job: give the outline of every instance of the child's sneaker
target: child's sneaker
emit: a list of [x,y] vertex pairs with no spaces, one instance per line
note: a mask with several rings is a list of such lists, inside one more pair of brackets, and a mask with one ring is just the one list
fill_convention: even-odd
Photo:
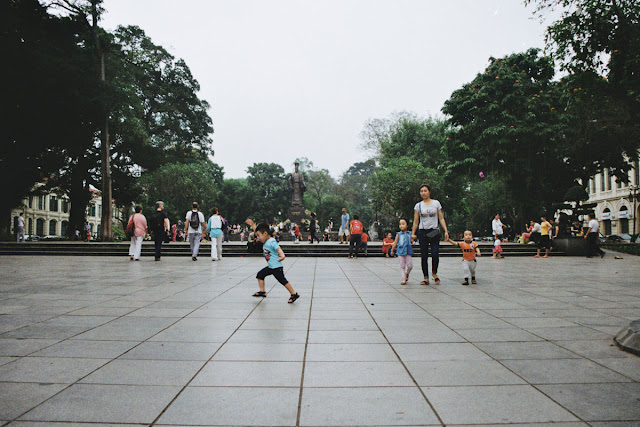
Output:
[[472,277],[472,279],[471,283],[473,284],[477,284],[476,278],[474,277]]
[[468,279],[465,279],[461,284],[465,286],[468,286],[469,284]]

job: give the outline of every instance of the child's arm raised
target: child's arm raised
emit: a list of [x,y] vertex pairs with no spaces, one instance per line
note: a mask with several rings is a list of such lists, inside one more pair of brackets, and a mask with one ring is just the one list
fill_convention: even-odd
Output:
[[285,259],[285,255],[282,249],[278,247],[277,252],[279,256],[278,261],[280,262],[284,260]]
[[251,227],[254,232],[256,228],[256,225],[254,221],[250,219],[246,219],[245,222],[245,223]]

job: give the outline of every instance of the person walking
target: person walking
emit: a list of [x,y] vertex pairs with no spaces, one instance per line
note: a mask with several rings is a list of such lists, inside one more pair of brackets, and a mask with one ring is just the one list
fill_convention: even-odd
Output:
[[354,215],[352,220],[349,225],[350,229],[349,232],[350,238],[349,255],[349,259],[353,258],[354,247],[355,249],[355,258],[358,258],[360,247],[362,241],[363,225],[359,220],[358,215]]
[[198,210],[198,202],[192,202],[192,209],[186,213],[185,220],[185,228],[184,232],[189,236],[190,247],[193,261],[197,261],[197,257],[199,252],[200,241],[202,236],[202,233],[206,226],[203,213]]
[[139,261],[140,259],[143,238],[147,236],[147,222],[146,218],[142,213],[142,206],[135,206],[135,212],[128,221],[133,223],[133,236],[131,237],[131,241],[129,251],[130,260]]
[[546,216],[542,214],[540,225],[540,233],[541,235],[538,244],[537,253],[533,258],[540,258],[541,249],[545,249],[545,255],[541,258],[547,258],[550,250],[551,238],[552,226],[547,220]]
[[15,231],[16,237],[16,241],[19,242],[24,242],[25,240],[25,233],[24,231],[25,227],[24,214],[22,211],[17,218],[15,225],[16,230]]
[[396,233],[396,237],[389,252],[397,253],[400,267],[401,277],[402,280],[400,284],[405,285],[409,279],[409,275],[413,268],[412,257],[414,253],[411,243],[411,234],[408,230],[408,224],[406,218],[401,218],[399,221],[399,227],[400,231]]
[[313,243],[315,239],[318,243],[320,243],[320,239],[316,236],[317,226],[316,214],[315,213],[311,213],[311,218],[309,226],[310,236],[310,244],[314,244]]
[[605,256],[605,252],[601,250],[598,246],[599,228],[599,224],[595,217],[593,213],[588,214],[589,221],[586,234],[584,236],[588,243],[587,258],[592,258],[594,254],[599,254],[601,258]]
[[150,219],[151,225],[151,232],[152,230],[155,246],[155,261],[161,261],[161,251],[163,242],[166,240],[170,228],[170,224],[168,216],[164,209],[164,203],[161,201],[156,201],[156,210],[152,215]]
[[412,230],[412,242],[418,240],[421,250],[421,264],[424,280],[419,284],[424,285],[429,285],[428,263],[429,249],[432,257],[432,275],[436,285],[440,285],[440,280],[437,274],[439,263],[439,252],[440,232],[438,228],[438,221],[445,232],[444,239],[448,241],[449,237],[447,225],[442,212],[442,206],[438,200],[431,199],[431,187],[427,184],[422,184],[420,188],[420,194],[423,199],[414,206],[414,218]]
[[341,224],[338,235],[339,235],[340,240],[340,244],[346,243],[346,240],[349,236],[349,222],[350,218],[346,208],[342,208]]
[[213,207],[211,210],[211,216],[208,220],[207,225],[207,231],[211,239],[211,257],[212,261],[221,260],[222,258],[223,224],[223,220],[218,211],[217,207]]
[[[501,241],[503,237],[504,230],[507,226],[503,224],[500,219],[500,214],[498,213],[497,212],[492,221],[492,229],[494,240],[499,240]],[[493,258],[496,258],[498,253],[494,252]],[[499,258],[502,258],[501,253],[500,254]]]

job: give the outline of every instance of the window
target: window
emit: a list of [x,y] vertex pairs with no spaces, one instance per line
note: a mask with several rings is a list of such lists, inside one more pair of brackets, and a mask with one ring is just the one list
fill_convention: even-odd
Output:
[[31,235],[33,234],[33,221],[30,217],[28,220],[28,234]]
[[98,217],[101,217],[102,215],[102,208],[101,204],[99,204],[97,205],[98,209]]
[[57,222],[55,220],[51,220],[49,223],[49,232],[48,234],[53,236],[57,235],[56,231],[57,226]]
[[606,191],[610,191],[612,188],[612,178],[610,173],[610,169],[605,171],[606,175],[606,182],[605,180],[606,186]]
[[634,182],[635,180],[635,185],[640,185],[640,164],[639,160],[636,160],[634,163],[634,173],[635,177]]
[[68,232],[68,221],[62,221],[61,224],[61,236],[66,236]]
[[30,196],[28,198],[28,207],[31,208],[33,207],[33,198],[34,197]]
[[40,218],[38,218],[36,222],[36,235],[40,236],[40,237],[44,236],[44,219]]
[[44,210],[45,208],[45,200],[44,196],[40,195],[39,197],[38,195],[38,203],[37,208],[40,210]]
[[596,191],[596,187],[595,176],[594,178],[590,180],[591,189],[591,193],[595,193]]
[[599,174],[600,176],[600,190],[601,192],[605,191],[605,172],[604,170]]
[[50,196],[49,205],[49,209],[50,211],[57,212],[58,210],[58,201],[56,197],[57,196]]
[[101,237],[101,224],[98,224],[97,227],[97,236],[98,238]]
[[[604,221],[603,219],[604,231],[604,235],[608,235],[607,236],[612,234],[612,227],[611,220],[609,219],[605,219]],[[610,216],[610,210],[611,209],[607,208],[602,212],[605,214],[609,213]]]
[[620,225],[620,233],[627,234],[629,233],[629,212],[627,206],[623,205],[620,209],[618,216]]
[[69,200],[65,198],[63,198],[62,201],[62,210],[64,213],[68,213],[69,211]]

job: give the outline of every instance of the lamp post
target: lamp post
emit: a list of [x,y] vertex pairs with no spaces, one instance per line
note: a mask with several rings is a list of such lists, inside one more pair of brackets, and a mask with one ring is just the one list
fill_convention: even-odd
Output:
[[635,236],[636,232],[636,214],[637,206],[636,204],[638,200],[638,192],[640,189],[640,185],[630,185],[629,188],[630,192],[629,197],[633,204],[633,233]]

